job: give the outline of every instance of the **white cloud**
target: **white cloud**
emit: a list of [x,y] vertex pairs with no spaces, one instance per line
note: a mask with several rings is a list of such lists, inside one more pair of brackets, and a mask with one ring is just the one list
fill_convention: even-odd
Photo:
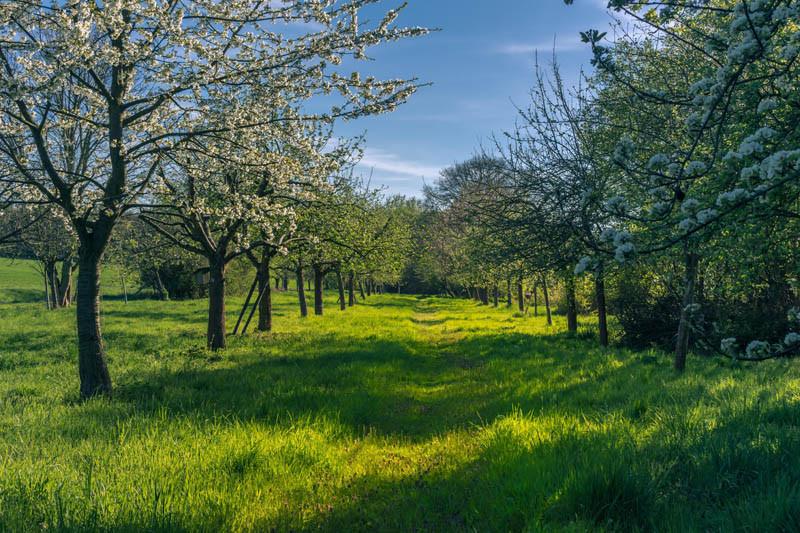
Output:
[[431,165],[415,161],[405,159],[396,154],[377,148],[366,148],[362,159],[359,165],[373,170],[377,173],[413,177],[437,177],[444,166]]
[[589,50],[589,45],[580,41],[580,37],[576,34],[567,38],[556,38],[550,42],[522,43],[511,43],[503,45],[497,48],[498,53],[509,55],[530,55],[536,52],[549,53],[555,48],[556,52],[565,52],[581,50]]

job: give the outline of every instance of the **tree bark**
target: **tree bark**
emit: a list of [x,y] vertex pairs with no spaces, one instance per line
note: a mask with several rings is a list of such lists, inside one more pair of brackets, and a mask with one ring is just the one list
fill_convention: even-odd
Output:
[[497,308],[499,305],[499,289],[497,284],[494,284],[493,289],[493,307]]
[[517,286],[518,309],[520,313],[524,313],[525,309],[524,292],[522,276],[518,279]]
[[488,306],[489,305],[489,301],[488,288],[484,286],[479,289],[480,291],[480,295],[481,303]]
[[538,287],[536,283],[535,282],[532,286],[532,294],[534,313],[534,317],[538,317]]
[[224,349],[226,345],[225,302],[225,263],[223,258],[217,254],[209,258],[209,304],[207,334],[207,344],[210,349],[215,350]]
[[342,311],[346,310],[345,290],[343,278],[340,268],[336,268],[337,286],[339,298],[339,302],[340,310]]
[[567,313],[568,331],[573,334],[577,333],[578,325],[576,295],[575,278],[572,273],[567,273],[565,280],[565,289],[567,305]]
[[549,295],[548,287],[546,279],[543,276],[542,280],[543,294],[545,303],[547,320],[547,325],[552,325],[552,316]]
[[258,267],[259,292],[262,296],[258,304],[258,308],[259,316],[257,330],[263,332],[268,332],[272,330],[272,305],[270,279],[270,265],[271,255],[266,249],[262,253],[262,257]]
[[323,290],[324,276],[321,268],[318,264],[313,266],[314,280],[314,309],[315,315],[323,315]]
[[372,283],[371,279],[367,279],[366,282],[366,292],[367,296],[371,296],[373,291],[372,292],[373,286],[372,288]]
[[363,300],[367,299],[366,298],[364,288],[364,283],[360,280],[359,279],[358,286],[359,284],[360,298]]
[[597,272],[595,282],[595,288],[597,308],[599,333],[599,341],[601,346],[606,347],[609,345],[609,341],[607,319],[607,310],[604,275],[602,269]]
[[355,294],[355,273],[351,270],[348,274],[348,306],[351,307],[355,306],[356,301]]
[[45,262],[45,273],[49,291],[51,303],[51,308],[54,309],[61,307],[61,299],[59,290],[57,265],[55,260],[49,260]]
[[111,395],[112,387],[110,376],[107,366],[106,357],[101,335],[99,299],[100,289],[100,256],[82,247],[79,253],[79,268],[77,285],[76,312],[78,343],[78,361],[80,381],[80,396],[84,399],[100,395]]
[[675,369],[682,372],[685,368],[688,349],[692,315],[692,311],[691,307],[694,302],[695,289],[699,259],[699,255],[687,250],[685,260],[686,267],[685,278],[685,287],[676,342],[674,365]]
[[306,318],[308,314],[307,305],[305,294],[305,283],[303,277],[303,270],[302,266],[298,266],[296,272],[297,282],[298,296],[300,308],[300,314],[302,318]]
[[512,285],[511,278],[507,278],[507,289],[506,293],[507,297],[507,308],[511,308],[513,306],[512,289]]
[[284,291],[288,291],[289,281],[288,274],[284,271],[282,278],[282,290]]

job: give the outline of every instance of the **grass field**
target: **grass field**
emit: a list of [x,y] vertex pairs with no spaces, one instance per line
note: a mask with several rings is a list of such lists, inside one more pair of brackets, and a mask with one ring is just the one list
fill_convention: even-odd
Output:
[[[675,375],[665,354],[596,349],[590,339],[567,337],[561,319],[550,329],[544,320],[477,306],[473,302],[408,296],[381,296],[341,313],[330,298],[325,317],[298,318],[293,292],[276,295],[275,333],[232,340],[226,352],[212,355],[203,348],[205,302],[104,301],[104,327],[115,390],[114,399],[79,403],[72,310],[46,311],[40,302],[0,304],[0,531],[52,530],[61,531],[261,531],[278,530],[583,531],[587,529],[682,531],[798,531],[800,525],[800,374],[792,361],[746,366],[693,358],[685,375]],[[0,291],[7,296],[27,277],[5,263],[0,266]],[[235,299],[229,307],[231,324],[237,311]]]

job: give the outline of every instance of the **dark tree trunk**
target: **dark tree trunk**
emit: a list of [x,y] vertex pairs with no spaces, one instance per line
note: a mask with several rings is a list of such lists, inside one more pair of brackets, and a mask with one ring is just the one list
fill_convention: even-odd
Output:
[[209,305],[207,331],[207,344],[210,349],[215,350],[224,349],[226,345],[225,302],[225,260],[218,254],[209,258]]
[[280,287],[281,280],[280,276],[276,276],[275,279],[275,289],[279,291]]
[[602,270],[599,270],[596,275],[595,284],[596,301],[597,305],[599,336],[599,341],[602,347],[606,347],[609,345],[609,341],[607,319],[607,308],[605,290],[604,274]]
[[348,274],[348,305],[351,307],[355,306],[356,301],[355,294],[355,274],[352,270]]
[[565,289],[567,305],[567,313],[568,331],[573,334],[577,332],[578,327],[577,308],[576,295],[575,278],[572,273],[568,273],[565,279]]
[[493,307],[497,308],[499,305],[499,289],[497,284],[496,283],[493,287]]
[[538,317],[538,286],[535,282],[532,286],[532,294],[534,313],[534,317]]
[[372,292],[373,287],[372,286],[372,281],[371,279],[367,279],[366,282],[366,292],[367,296],[371,296],[373,291]]
[[288,273],[284,272],[282,278],[282,290],[284,291],[288,291],[289,283]]
[[549,295],[548,287],[547,283],[546,278],[542,278],[542,286],[545,305],[546,309],[547,323],[548,325],[552,325],[552,316]]
[[681,371],[685,369],[689,343],[689,338],[691,326],[692,312],[691,308],[694,302],[695,289],[699,259],[698,255],[692,252],[687,251],[685,259],[686,264],[685,281],[685,287],[676,342],[674,365],[676,370]]
[[297,282],[298,296],[300,308],[300,313],[301,317],[305,318],[308,314],[307,305],[305,294],[305,285],[303,277],[303,270],[302,266],[298,266],[296,272]]
[[112,391],[112,385],[106,362],[106,358],[101,334],[99,301],[100,287],[100,255],[82,248],[79,253],[79,268],[77,284],[76,311],[78,343],[78,356],[80,383],[80,396],[85,399],[99,395],[110,395]]
[[518,309],[520,313],[524,313],[525,309],[524,291],[522,278],[518,278],[517,287]]
[[367,299],[366,298],[365,292],[364,289],[364,285],[362,281],[360,280],[359,279],[358,286],[359,284],[360,298],[363,300]]
[[338,291],[340,311],[346,310],[345,289],[344,284],[343,277],[339,268],[336,269],[337,287]]
[[507,308],[511,308],[513,305],[512,289],[512,285],[511,278],[507,278],[507,288],[506,292],[507,298]]
[[489,301],[488,288],[484,286],[480,288],[480,293],[481,303],[488,306],[489,305]]
[[258,308],[259,316],[257,330],[263,332],[268,332],[272,330],[272,304],[270,280],[270,266],[271,254],[266,250],[264,250],[258,266],[259,294],[261,294],[261,298],[258,303]]
[[324,276],[321,267],[317,265],[313,265],[314,281],[314,309],[315,315],[323,315],[323,290]]

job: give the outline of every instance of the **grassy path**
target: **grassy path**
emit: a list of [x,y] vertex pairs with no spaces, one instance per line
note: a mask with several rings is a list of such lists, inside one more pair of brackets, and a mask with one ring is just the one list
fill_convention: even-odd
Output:
[[[339,313],[331,297],[324,317],[298,318],[293,293],[276,294],[275,333],[231,339],[230,350],[216,355],[202,349],[205,302],[104,302],[104,323],[116,393],[114,399],[77,403],[72,312],[45,312],[39,304],[0,304],[0,531],[139,531],[553,531],[615,530],[712,531],[797,530],[800,526],[800,377],[792,361],[739,367],[694,358],[686,375],[675,376],[664,354],[598,350],[590,340],[565,336],[560,316],[551,329],[542,318],[521,317],[509,310],[480,307],[469,301],[384,295]],[[234,300],[229,307],[232,322],[238,306]]]

